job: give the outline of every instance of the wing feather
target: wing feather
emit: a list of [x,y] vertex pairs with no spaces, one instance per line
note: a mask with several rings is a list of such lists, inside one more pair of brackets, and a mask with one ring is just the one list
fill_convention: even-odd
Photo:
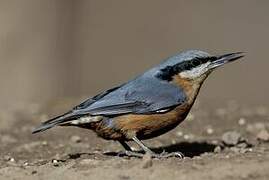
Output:
[[76,108],[75,111],[80,111],[83,115],[86,112],[92,115],[97,115],[112,116],[116,115],[129,113],[140,114],[150,114],[159,113],[163,110],[171,109],[185,102],[186,98],[185,94],[182,89],[168,82],[164,81],[160,81],[152,78],[148,80],[144,78],[142,82],[141,79],[132,81],[114,90],[107,93],[100,98],[94,101],[90,100],[90,103],[77,106],[81,108]]

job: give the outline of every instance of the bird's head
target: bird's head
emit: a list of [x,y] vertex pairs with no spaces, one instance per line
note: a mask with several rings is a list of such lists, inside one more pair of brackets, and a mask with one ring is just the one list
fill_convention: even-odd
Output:
[[163,80],[172,81],[175,77],[179,77],[186,80],[190,81],[203,82],[204,79],[214,70],[219,67],[224,65],[225,64],[236,60],[244,56],[242,52],[231,53],[217,56],[213,56],[205,52],[196,50],[190,50],[169,58],[161,64],[160,63],[159,69],[159,73],[158,71],[157,77]]

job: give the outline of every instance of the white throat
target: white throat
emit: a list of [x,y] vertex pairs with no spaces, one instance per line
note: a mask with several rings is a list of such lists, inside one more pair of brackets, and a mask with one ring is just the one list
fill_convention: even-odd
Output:
[[209,62],[206,63],[201,65],[197,67],[190,70],[184,71],[178,74],[181,76],[179,77],[191,79],[195,79],[201,76],[208,71],[208,65],[211,63]]

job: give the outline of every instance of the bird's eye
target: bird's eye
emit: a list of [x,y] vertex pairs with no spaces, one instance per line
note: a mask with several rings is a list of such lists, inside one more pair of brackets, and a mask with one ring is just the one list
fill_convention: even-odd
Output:
[[192,69],[193,65],[191,63],[187,62],[184,67],[184,70],[188,70]]
[[196,59],[192,61],[193,66],[195,67],[199,65],[200,65],[200,61],[197,59]]

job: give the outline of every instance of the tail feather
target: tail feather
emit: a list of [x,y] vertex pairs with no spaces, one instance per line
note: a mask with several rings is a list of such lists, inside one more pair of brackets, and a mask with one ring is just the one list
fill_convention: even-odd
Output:
[[58,125],[60,125],[69,121],[71,121],[80,117],[84,115],[82,114],[78,114],[71,111],[72,112],[68,112],[62,115],[56,117],[44,122],[38,127],[32,131],[32,135],[33,134],[44,131]]
[[54,126],[56,125],[54,124],[45,124],[43,125],[42,125],[36,128],[32,131],[32,135],[33,134],[44,131],[53,127]]

